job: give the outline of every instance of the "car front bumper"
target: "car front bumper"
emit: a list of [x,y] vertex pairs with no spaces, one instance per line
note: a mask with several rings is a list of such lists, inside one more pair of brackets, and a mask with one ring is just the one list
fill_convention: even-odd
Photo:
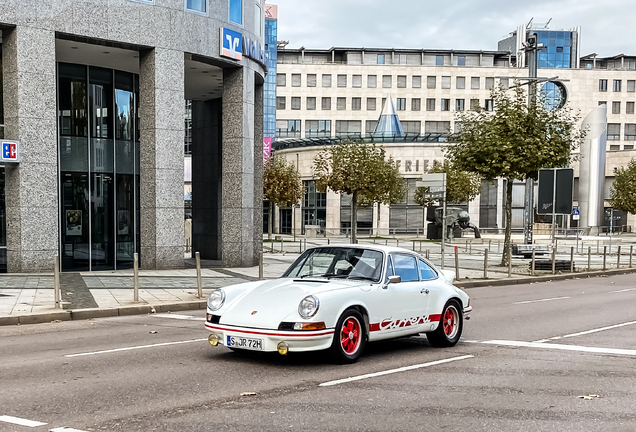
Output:
[[[293,352],[314,351],[326,349],[331,346],[335,332],[334,329],[329,329],[314,331],[283,331],[275,329],[258,329],[210,323],[206,321],[205,326],[210,332],[214,334],[221,345],[230,346],[228,342],[228,337],[257,339],[262,341],[261,347],[256,350],[266,352],[274,352],[278,351],[277,345],[281,342],[286,342],[289,352]],[[251,349],[246,347],[231,346],[232,348],[239,349]]]
[[470,313],[471,313],[473,309],[472,306],[468,306],[463,309],[463,316],[464,320],[470,320]]

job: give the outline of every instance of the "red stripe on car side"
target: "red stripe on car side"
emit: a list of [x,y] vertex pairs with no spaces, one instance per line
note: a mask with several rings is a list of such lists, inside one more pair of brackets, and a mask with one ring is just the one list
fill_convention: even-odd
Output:
[[253,334],[270,336],[291,337],[304,337],[319,336],[333,334],[336,330],[329,330],[317,333],[318,332],[303,332],[298,334],[282,333],[263,332],[259,331],[249,330],[244,330],[225,327],[219,327],[210,325],[206,323],[205,326],[209,329],[220,330],[224,331],[233,332]]
[[436,322],[440,320],[441,318],[441,314],[433,314],[435,315],[430,315],[429,318],[431,322]]

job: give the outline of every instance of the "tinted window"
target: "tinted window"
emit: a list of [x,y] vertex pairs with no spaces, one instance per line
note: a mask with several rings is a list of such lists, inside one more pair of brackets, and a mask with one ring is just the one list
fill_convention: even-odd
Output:
[[437,274],[428,264],[421,260],[419,260],[419,262],[420,276],[422,280],[433,279],[437,277]]
[[393,261],[395,274],[400,276],[402,282],[419,281],[418,272],[416,258],[414,257],[403,255],[393,255]]

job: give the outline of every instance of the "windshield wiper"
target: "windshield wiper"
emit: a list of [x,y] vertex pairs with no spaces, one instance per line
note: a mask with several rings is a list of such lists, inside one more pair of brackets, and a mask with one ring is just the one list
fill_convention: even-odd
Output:
[[345,278],[349,277],[347,275],[331,273],[326,273],[322,275],[320,275],[320,277],[335,278]]
[[348,276],[349,279],[359,279],[373,281],[377,281],[377,279],[372,277],[365,276],[359,275]]

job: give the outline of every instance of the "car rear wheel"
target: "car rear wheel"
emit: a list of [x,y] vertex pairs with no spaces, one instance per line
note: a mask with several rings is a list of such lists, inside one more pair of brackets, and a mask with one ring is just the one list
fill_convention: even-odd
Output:
[[455,300],[450,300],[445,306],[441,315],[439,325],[435,331],[426,333],[428,339],[431,345],[438,347],[450,347],[456,345],[461,336],[463,327],[463,317],[459,303]]
[[340,363],[353,363],[357,361],[365,347],[367,338],[364,320],[360,312],[354,309],[347,309],[340,317],[336,326],[333,340],[331,348],[332,353],[336,361]]

